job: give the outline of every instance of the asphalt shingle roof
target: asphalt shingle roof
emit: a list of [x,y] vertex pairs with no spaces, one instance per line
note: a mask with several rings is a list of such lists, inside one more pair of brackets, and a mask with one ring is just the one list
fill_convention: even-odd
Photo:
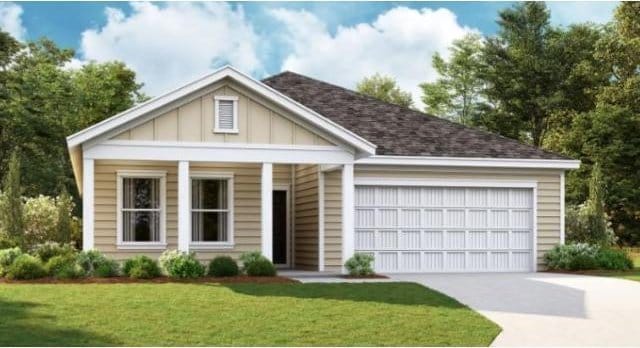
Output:
[[457,157],[533,159],[567,159],[567,157],[549,152],[499,135],[468,127],[414,110],[383,102],[350,90],[288,71],[263,79],[264,83],[371,142],[377,146],[376,155]]

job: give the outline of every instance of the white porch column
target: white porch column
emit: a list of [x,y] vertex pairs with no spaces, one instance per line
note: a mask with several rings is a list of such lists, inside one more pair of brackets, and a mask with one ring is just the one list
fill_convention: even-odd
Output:
[[354,169],[353,164],[344,164],[342,171],[342,262],[343,266],[342,269],[343,273],[347,273],[344,267],[344,263],[354,254],[354,203]]
[[189,249],[191,230],[190,197],[189,172],[189,161],[179,161],[178,164],[178,250],[187,252]]
[[83,220],[82,222],[83,228],[82,232],[83,236],[83,250],[89,250],[94,248],[94,160],[84,158],[83,163],[82,193],[83,199]]
[[262,249],[261,251],[264,256],[270,260],[272,260],[273,250],[272,239],[273,241],[272,220],[272,204],[273,206],[272,198],[273,180],[272,163],[262,163],[261,186],[261,233]]

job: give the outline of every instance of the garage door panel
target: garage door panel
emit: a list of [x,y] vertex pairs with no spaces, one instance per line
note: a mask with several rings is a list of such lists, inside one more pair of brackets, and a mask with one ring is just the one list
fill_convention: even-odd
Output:
[[471,272],[494,271],[530,271],[532,267],[533,225],[533,189],[493,188],[425,187],[399,186],[356,186],[355,251],[373,254],[375,258],[375,267],[378,272]]

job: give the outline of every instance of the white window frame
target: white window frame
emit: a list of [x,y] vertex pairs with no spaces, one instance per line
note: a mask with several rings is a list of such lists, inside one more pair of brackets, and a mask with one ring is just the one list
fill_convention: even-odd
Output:
[[193,241],[193,226],[189,231],[189,245],[190,249],[202,250],[221,249],[230,249],[234,247],[234,174],[227,172],[209,172],[193,171],[190,173],[189,186],[190,190],[189,199],[189,215],[193,213],[191,189],[193,179],[216,180],[227,180],[227,209],[198,209],[198,211],[209,212],[217,212],[226,211],[228,216],[227,227],[227,231],[228,241],[223,241],[211,242]]
[[[116,216],[117,230],[117,249],[138,249],[142,250],[149,249],[166,249],[167,244],[166,241],[166,171],[138,170],[125,170],[121,171],[117,171],[117,205]],[[156,242],[125,242],[123,239],[123,181],[126,178],[141,178],[160,179],[160,241]]]
[[[214,133],[226,133],[235,134],[239,133],[238,118],[238,96],[214,96]],[[223,129],[219,127],[219,101],[233,101],[233,129]]]

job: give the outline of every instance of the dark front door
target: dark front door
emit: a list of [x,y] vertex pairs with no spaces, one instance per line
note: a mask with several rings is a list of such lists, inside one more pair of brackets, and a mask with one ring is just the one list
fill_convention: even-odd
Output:
[[274,264],[287,264],[287,191],[283,190],[274,190],[273,193],[273,240],[273,260]]

